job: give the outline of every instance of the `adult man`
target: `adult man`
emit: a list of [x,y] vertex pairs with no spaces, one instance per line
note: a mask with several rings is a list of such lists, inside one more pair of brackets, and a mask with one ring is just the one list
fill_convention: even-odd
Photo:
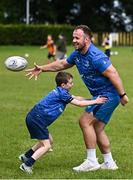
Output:
[[[99,105],[87,107],[85,111],[81,116],[79,122],[80,126],[82,130],[85,143],[87,151],[87,159],[79,166],[73,168],[73,170],[78,171],[90,171],[99,169],[100,167],[103,169],[110,169],[114,170],[118,168],[114,160],[113,160],[110,148],[109,140],[104,130],[105,126],[108,122],[115,108],[118,106],[120,101],[123,106],[128,102],[128,98],[125,92],[123,87],[122,82],[116,70],[111,63],[108,57],[101,51],[94,46],[91,42],[91,33],[90,28],[84,25],[80,25],[75,28],[73,32],[73,43],[76,50],[65,60],[60,61],[56,61],[50,64],[42,66],[35,65],[34,69],[28,69],[28,75],[30,80],[33,76],[36,79],[41,72],[56,71],[63,70],[71,67],[75,64],[83,81],[87,87],[94,98],[95,98],[99,95],[107,96],[108,100],[104,105],[99,106]],[[97,144],[102,154],[103,154],[104,162],[102,165],[99,164],[96,157],[96,144]]]

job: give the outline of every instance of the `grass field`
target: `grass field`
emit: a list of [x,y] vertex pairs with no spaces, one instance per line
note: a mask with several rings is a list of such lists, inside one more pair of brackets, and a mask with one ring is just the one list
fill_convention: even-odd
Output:
[[[106,128],[106,131],[110,138],[114,159],[116,159],[120,170],[114,171],[105,171],[99,170],[94,172],[78,173],[72,171],[72,167],[80,164],[86,157],[86,152],[81,131],[78,124],[78,119],[84,108],[79,108],[69,105],[63,114],[49,129],[54,138],[54,151],[48,154],[35,164],[33,176],[25,174],[19,170],[20,163],[18,159],[18,156],[30,147],[35,141],[30,139],[25,124],[25,115],[34,104],[55,87],[54,78],[56,73],[42,73],[38,81],[30,80],[26,79],[24,71],[18,72],[12,72],[6,69],[4,65],[4,61],[8,56],[17,55],[24,56],[25,52],[30,54],[28,61],[28,68],[33,67],[33,62],[35,61],[40,64],[48,63],[46,59],[47,50],[40,50],[39,47],[23,46],[0,46],[0,120],[0,178],[3,179],[132,179],[133,177],[133,123],[133,52],[133,48],[127,47],[113,48],[113,51],[118,51],[119,55],[111,57],[112,62],[119,72],[130,100],[129,104],[125,107],[119,106],[115,112],[109,124]],[[76,95],[81,95],[87,97],[91,97],[81,80],[75,67],[68,70],[74,75],[74,86],[71,92]],[[102,156],[97,149],[98,158],[101,163],[103,161]],[[68,55],[73,48],[72,47],[68,47]]]

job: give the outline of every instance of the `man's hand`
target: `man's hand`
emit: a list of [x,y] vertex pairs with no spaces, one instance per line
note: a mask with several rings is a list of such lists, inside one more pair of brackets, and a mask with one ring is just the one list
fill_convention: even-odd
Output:
[[124,107],[128,102],[129,100],[127,95],[123,96],[120,100],[121,103]]
[[29,73],[26,74],[27,78],[28,76],[30,80],[31,79],[34,77],[36,81],[38,78],[38,77],[42,71],[41,67],[39,66],[35,63],[34,64],[34,68],[30,69],[28,69],[25,71]]

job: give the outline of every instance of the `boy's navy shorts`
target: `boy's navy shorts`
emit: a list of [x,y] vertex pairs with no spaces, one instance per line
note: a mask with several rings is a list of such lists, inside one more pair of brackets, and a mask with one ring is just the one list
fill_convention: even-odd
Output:
[[[91,112],[92,112],[94,116],[95,116],[97,120],[101,121],[106,124],[108,123],[112,114],[115,109],[119,104],[120,103],[120,99],[119,95],[112,93],[108,93],[104,95],[100,95],[105,97],[109,98],[108,99],[106,103],[98,105],[94,105],[88,106],[87,107],[85,110],[85,111],[90,113]],[[96,96],[94,97],[92,98],[95,99],[98,97]]]
[[26,120],[26,124],[31,137],[31,139],[36,139],[40,140],[49,139],[49,132],[47,128],[43,122],[45,122],[39,114],[31,112],[30,111],[27,115]]

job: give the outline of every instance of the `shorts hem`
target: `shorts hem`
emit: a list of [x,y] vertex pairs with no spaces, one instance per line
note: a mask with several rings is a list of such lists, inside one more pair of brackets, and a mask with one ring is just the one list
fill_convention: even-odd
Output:
[[29,137],[32,139],[42,140],[46,140],[50,138],[43,138],[33,137]]
[[[104,120],[100,119],[95,115],[93,114],[94,117],[99,121],[103,122],[104,124],[108,124],[109,120],[108,120],[105,122]],[[89,111],[85,110],[85,112],[89,113],[93,113],[93,111]]]

